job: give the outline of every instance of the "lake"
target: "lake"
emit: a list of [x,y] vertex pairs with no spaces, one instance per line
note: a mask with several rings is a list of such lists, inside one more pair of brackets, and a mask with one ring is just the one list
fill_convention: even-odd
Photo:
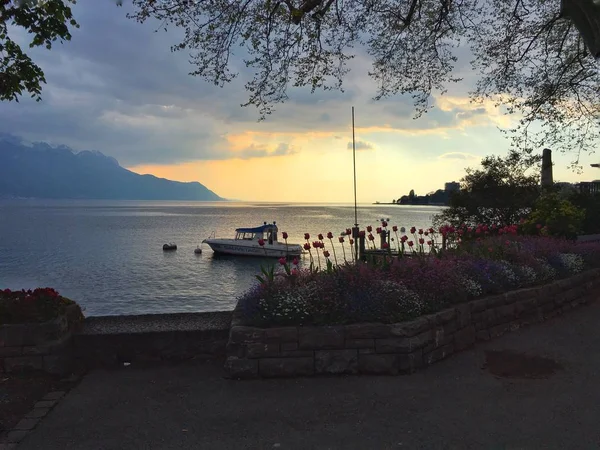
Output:
[[[336,236],[354,224],[354,209],[352,204],[289,204],[125,201],[55,200],[0,200],[0,289],[51,287],[82,305],[87,316],[210,311],[233,309],[237,297],[253,284],[262,264],[275,261],[244,257],[216,257],[205,244],[201,255],[194,254],[194,249],[213,232],[219,237],[234,237],[234,228],[259,226],[264,222],[277,221],[280,232],[287,231],[289,243],[302,243],[305,231],[315,238],[317,234],[331,232]],[[378,226],[381,218],[390,219],[390,225],[429,227],[433,215],[441,211],[439,206],[358,205],[358,221],[362,228],[367,225]],[[179,248],[173,252],[163,252],[162,244],[175,241]],[[337,254],[341,260],[341,248]]]

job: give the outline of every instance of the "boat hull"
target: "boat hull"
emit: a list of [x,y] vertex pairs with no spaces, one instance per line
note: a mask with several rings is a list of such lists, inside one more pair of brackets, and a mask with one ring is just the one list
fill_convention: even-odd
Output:
[[298,256],[302,254],[302,249],[299,245],[291,244],[287,245],[278,243],[276,244],[266,244],[262,247],[254,243],[254,245],[248,244],[241,244],[235,240],[208,239],[203,242],[210,246],[214,253],[221,254],[243,256],[268,257],[279,258],[283,257]]

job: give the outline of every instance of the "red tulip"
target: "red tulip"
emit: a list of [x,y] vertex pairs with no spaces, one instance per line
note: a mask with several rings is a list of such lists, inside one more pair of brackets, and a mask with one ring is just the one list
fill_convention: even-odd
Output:
[[412,247],[414,245],[413,241],[409,241],[408,243],[409,247]]
[[370,226],[366,226],[368,227],[366,228],[369,233],[372,232],[372,226],[368,225]]
[[406,242],[408,239],[409,238],[405,235],[404,234],[401,238],[401,239],[402,242]]
[[312,245],[315,248],[319,248],[320,246],[320,242],[316,241],[314,241]]
[[352,245],[354,244],[354,239],[350,238],[349,240],[349,244]]
[[309,244],[308,242],[304,244],[303,248],[306,250],[310,250],[311,247],[310,242]]
[[414,226],[410,228],[410,233],[413,234],[416,232],[416,228]]
[[321,240],[323,240],[323,236],[320,232],[318,235],[318,239]]
[[366,234],[364,230],[362,230],[359,232],[359,236],[361,237],[365,237]]
[[419,235],[422,235],[423,233],[423,229],[419,229],[418,232]]
[[323,252],[324,257],[329,258],[330,255],[329,251],[325,250]]
[[293,265],[298,265],[299,263],[299,261],[297,257],[295,257],[292,262]]
[[328,232],[327,234],[327,238],[329,239],[333,239],[333,235],[332,232]]
[[304,239],[307,240],[311,239],[310,238],[310,234],[309,233],[305,233],[304,235]]
[[299,271],[295,268],[291,270],[291,275],[296,276],[297,276],[299,272],[297,272]]
[[286,232],[282,232],[282,236],[284,240],[287,240],[288,236],[288,233]]
[[379,234],[382,232],[382,228],[381,227],[377,227],[376,229],[376,233]]
[[542,225],[541,224],[537,224],[536,227],[537,229],[541,229],[542,227]]
[[344,243],[344,237],[342,236],[341,235],[338,239],[340,243]]
[[346,235],[350,235],[352,234],[352,230],[349,228],[347,228],[346,231]]
[[286,265],[287,261],[285,257],[282,257],[281,259],[280,257],[278,261],[280,265]]
[[423,238],[419,238],[418,242],[420,243],[418,244],[422,244],[421,245],[425,243],[423,242],[425,242]]
[[382,227],[384,227],[384,228],[388,226],[388,225],[387,221],[382,221]]
[[427,243],[429,246],[433,246],[431,245],[433,244],[431,240],[428,240]]
[[389,248],[389,244],[387,243],[383,243],[382,246],[383,249],[385,249]]
[[260,246],[264,246],[265,244],[265,243],[264,239],[258,239],[258,243]]
[[398,228],[395,224],[392,228],[393,231],[396,232],[398,231]]
[[431,228],[427,231],[429,231],[429,233],[433,234],[434,233],[434,229],[432,228]]
[[375,239],[373,235],[370,233],[369,232],[368,239],[372,241]]

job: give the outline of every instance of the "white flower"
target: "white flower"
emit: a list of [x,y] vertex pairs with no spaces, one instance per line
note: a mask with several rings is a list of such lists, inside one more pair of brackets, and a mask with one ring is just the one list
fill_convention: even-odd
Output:
[[518,266],[518,267],[521,277],[523,284],[530,284],[534,283],[537,279],[537,275],[535,271],[532,267],[524,265],[523,265]]
[[378,280],[374,282],[372,294],[384,302],[389,301],[397,303],[404,313],[408,315],[415,316],[421,315],[425,309],[425,304],[416,293],[410,290],[403,284],[389,280]]
[[553,279],[556,277],[556,270],[543,258],[535,258],[540,264],[540,271],[538,275],[539,280],[545,281]]
[[570,273],[578,273],[583,271],[585,267],[584,260],[580,255],[571,253],[562,253],[558,255],[561,262],[566,268]]
[[467,293],[474,297],[476,297],[482,294],[482,287],[479,283],[472,279],[468,277],[463,277],[462,282],[464,288]]

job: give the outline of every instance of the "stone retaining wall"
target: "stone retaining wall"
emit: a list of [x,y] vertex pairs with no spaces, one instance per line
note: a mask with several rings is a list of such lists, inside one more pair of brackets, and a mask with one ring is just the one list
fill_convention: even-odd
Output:
[[68,317],[65,315],[44,323],[18,324],[0,325],[0,371],[9,373],[30,370],[41,370],[49,373],[64,374],[70,369],[70,353],[71,335]]
[[471,301],[412,321],[394,324],[371,323],[340,326],[261,328],[240,326],[239,312],[235,311],[227,349],[226,371],[231,378],[303,376],[334,374],[389,374],[410,373],[472,346],[478,341],[485,341],[532,323],[540,322],[563,313],[576,306],[592,301],[600,296],[600,269],[593,269],[566,279],[556,281],[546,285],[513,291],[503,294]]
[[86,319],[82,330],[73,336],[73,354],[78,368],[86,369],[115,366],[125,362],[130,363],[168,361],[178,361],[190,359],[201,359],[224,358],[232,317],[232,311],[217,312],[118,316],[91,317]]

